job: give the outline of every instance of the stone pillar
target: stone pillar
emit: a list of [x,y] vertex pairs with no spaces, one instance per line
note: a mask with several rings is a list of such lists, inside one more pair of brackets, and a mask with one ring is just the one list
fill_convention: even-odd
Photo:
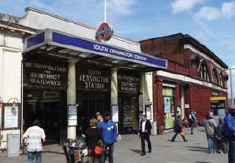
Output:
[[[111,71],[111,106],[114,105],[118,105],[118,77],[117,73],[118,69],[116,68],[112,68]],[[116,123],[117,127],[118,129],[118,123]],[[111,109],[112,111],[112,108]]]
[[117,68],[112,68],[111,73],[111,105],[118,105],[118,85]]
[[[68,81],[67,98],[67,104],[68,106],[71,105],[76,105],[76,62],[72,61],[70,61],[68,67]],[[76,138],[76,126],[67,126],[67,137],[68,139],[72,139]],[[68,109],[68,107],[66,108]]]

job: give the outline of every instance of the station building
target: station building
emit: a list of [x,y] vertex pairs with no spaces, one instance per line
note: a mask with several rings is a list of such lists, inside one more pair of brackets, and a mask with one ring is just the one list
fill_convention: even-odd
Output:
[[0,15],[0,113],[0,129],[1,140],[0,148],[6,148],[7,138],[7,134],[23,134],[24,130],[32,125],[33,119],[40,119],[41,125],[45,130],[47,137],[48,143],[58,143],[62,142],[68,138],[75,138],[79,133],[83,133],[89,124],[89,120],[94,117],[96,112],[111,111],[113,120],[118,124],[119,133],[123,134],[137,132],[141,114],[147,114],[149,119],[153,122],[153,94],[152,90],[153,84],[152,75],[152,71],[167,68],[167,61],[142,53],[139,42],[136,42],[114,35],[106,42],[97,40],[97,29],[48,13],[32,8],[26,8],[26,14],[22,17],[17,17],[4,14]]
[[146,53],[150,55],[168,60],[168,69],[160,70],[155,71],[153,76],[154,108],[154,118],[158,123],[158,134],[162,134],[165,131],[173,128],[173,124],[176,114],[181,114],[182,118],[187,117],[188,119],[190,111],[194,111],[199,121],[205,119],[206,115],[209,111],[213,111],[216,117],[224,116],[228,104],[227,91],[227,84],[228,76],[226,72],[228,66],[215,54],[211,50],[191,36],[180,33],[172,35],[144,40],[140,42],[142,52]]

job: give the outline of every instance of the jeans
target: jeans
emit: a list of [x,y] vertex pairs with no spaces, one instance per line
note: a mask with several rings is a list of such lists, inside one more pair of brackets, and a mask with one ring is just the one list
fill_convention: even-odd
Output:
[[151,146],[150,135],[147,133],[140,133],[141,141],[142,153],[145,154],[145,139],[147,141],[148,145],[149,152],[151,152]]
[[229,140],[229,150],[228,157],[229,163],[235,163],[235,141],[231,140]]
[[[176,138],[179,133],[180,135],[180,132],[176,132],[174,136],[173,136],[171,140],[172,142],[175,141]],[[184,135],[183,135],[180,136],[182,137],[185,142],[186,140]]]
[[[114,147],[114,143],[106,146],[109,148],[108,156],[109,160],[109,163],[113,163],[113,157]],[[105,148],[104,151],[102,153],[100,160],[101,163],[105,163],[106,159],[106,152],[107,152]]]
[[214,153],[217,152],[217,143],[216,139],[214,135],[207,135],[208,146],[209,152],[209,153],[213,153],[212,152]]
[[38,151],[40,152],[28,152],[28,163],[34,163],[34,160],[36,156],[36,163],[41,163],[42,161],[42,151]]

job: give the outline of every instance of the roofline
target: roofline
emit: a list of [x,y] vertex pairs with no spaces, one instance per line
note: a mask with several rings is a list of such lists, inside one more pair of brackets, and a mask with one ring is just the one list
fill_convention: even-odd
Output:
[[[88,25],[74,21],[63,17],[58,15],[52,14],[48,12],[43,11],[35,8],[30,7],[26,7],[28,8],[25,8],[25,12],[27,12],[31,10],[32,11],[37,12],[43,14],[45,14],[58,19],[72,23],[76,24],[77,25],[82,26],[86,28],[92,29],[93,30],[97,30],[97,28],[92,27]],[[135,44],[138,44],[139,42],[128,38],[122,37],[119,36],[114,34],[113,36],[117,38],[117,39],[129,41]]]
[[[213,59],[215,59],[216,62],[223,67],[223,68],[228,69],[228,65],[222,61],[219,57],[206,46],[198,41],[198,40],[194,38],[188,34],[179,33],[175,33],[177,34],[174,34],[166,36],[152,38],[139,41],[140,43],[142,42],[154,40],[165,38],[172,37],[179,35],[183,36],[183,38],[181,39],[183,42],[185,44],[188,38],[191,41],[187,42],[196,48],[203,52],[207,55]],[[199,46],[196,46],[197,45]]]

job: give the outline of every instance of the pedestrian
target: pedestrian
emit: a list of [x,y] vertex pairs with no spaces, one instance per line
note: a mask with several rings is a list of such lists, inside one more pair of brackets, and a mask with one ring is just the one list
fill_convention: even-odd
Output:
[[189,141],[185,138],[185,137],[183,129],[183,122],[181,118],[181,115],[177,115],[177,117],[175,123],[175,130],[174,128],[175,133],[171,140],[171,142],[174,142],[178,134],[180,134],[184,141],[185,142]]
[[192,136],[194,133],[194,129],[197,125],[197,121],[196,112],[192,111],[190,114],[191,120],[191,132]]
[[99,112],[96,113],[96,118],[98,122],[99,123],[103,121],[103,118],[101,113]]
[[212,153],[216,153],[217,151],[217,146],[216,142],[215,133],[217,126],[215,121],[213,117],[213,113],[211,112],[209,112],[206,117],[206,119],[205,119],[203,124],[204,124],[206,134],[208,143],[208,149],[210,154]]
[[105,157],[106,153],[108,153],[109,163],[113,163],[114,162],[113,159],[114,145],[116,141],[117,143],[117,127],[115,123],[110,119],[110,114],[109,112],[105,112],[104,115],[104,120],[102,122],[98,123],[98,129],[102,132],[106,149],[108,149],[108,151],[104,151],[101,157],[101,163],[104,163],[106,158]]
[[142,115],[142,118],[140,123],[140,127],[139,131],[141,140],[141,145],[142,151],[141,156],[142,156],[146,155],[145,148],[145,141],[147,141],[148,145],[149,153],[151,153],[151,151],[152,151],[150,138],[151,132],[152,127],[150,121],[146,119],[146,115]]
[[23,141],[25,140],[23,139],[27,139],[28,147],[27,146],[28,154],[28,163],[34,163],[35,157],[36,159],[36,163],[41,163],[42,161],[42,142],[45,142],[45,137],[46,139],[45,133],[43,129],[38,126],[40,126],[40,122],[39,120],[35,120],[32,127],[28,128],[22,137]]
[[[95,119],[91,119],[90,122],[90,127],[87,129],[86,134],[86,139],[88,150],[88,163],[99,163],[100,161],[100,157],[102,153],[102,148],[103,136],[100,130],[98,130],[97,125],[97,120]],[[97,153],[96,149],[101,149],[100,153]]]
[[215,137],[216,135],[217,145],[218,153],[222,154],[225,153],[226,153],[226,145],[225,132],[223,120],[222,116],[221,118],[220,116],[218,120],[219,122],[219,123],[216,130],[216,134]]
[[235,163],[235,107],[234,105],[230,105],[232,106],[229,106],[229,112],[226,114],[225,119],[225,133],[227,140],[228,138],[229,144],[229,148],[228,157],[229,163]]
[[189,124],[189,123],[186,116],[185,116],[183,120],[183,126],[187,128]]

